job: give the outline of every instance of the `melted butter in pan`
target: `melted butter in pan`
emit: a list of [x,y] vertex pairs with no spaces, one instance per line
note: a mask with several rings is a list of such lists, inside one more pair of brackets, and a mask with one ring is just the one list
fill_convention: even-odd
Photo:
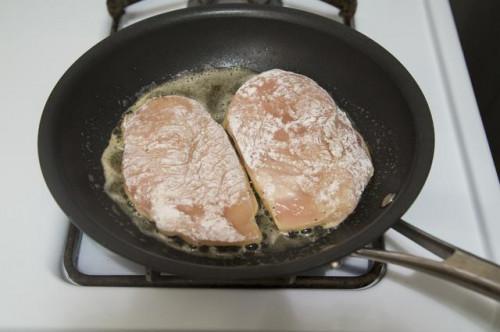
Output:
[[[219,257],[242,255],[250,251],[255,255],[272,253],[278,251],[283,251],[291,247],[300,247],[306,245],[331,230],[320,227],[304,230],[300,232],[280,233],[268,214],[256,193],[260,208],[256,216],[256,220],[263,234],[263,241],[258,245],[249,245],[245,247],[193,247],[177,237],[168,237],[158,232],[154,223],[146,219],[137,212],[125,193],[123,176],[121,170],[123,144],[120,121],[112,132],[109,143],[102,156],[101,161],[104,169],[105,181],[104,189],[107,194],[136,225],[142,232],[154,237],[166,244],[177,249],[204,256]],[[179,95],[195,99],[204,104],[214,120],[222,125],[224,118],[225,112],[234,94],[243,83],[256,73],[245,68],[223,68],[221,69],[210,69],[200,72],[182,74],[152,89],[141,96],[125,113],[134,112],[150,99],[161,96],[172,95]]]

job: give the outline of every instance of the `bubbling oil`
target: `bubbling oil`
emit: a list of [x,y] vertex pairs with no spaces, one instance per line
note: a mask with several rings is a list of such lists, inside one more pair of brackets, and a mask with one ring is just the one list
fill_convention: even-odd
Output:
[[[250,252],[254,255],[264,255],[294,247],[301,247],[315,241],[319,237],[324,235],[332,230],[331,228],[316,227],[299,232],[281,233],[276,227],[257,194],[255,192],[259,205],[259,209],[256,215],[256,221],[263,235],[263,241],[259,244],[253,244],[242,247],[238,246],[226,246],[222,247],[208,246],[195,247],[189,244],[178,237],[172,237],[164,235],[157,230],[155,223],[145,218],[137,212],[125,192],[123,175],[121,169],[124,143],[123,141],[120,120],[111,135],[108,145],[103,154],[101,160],[103,166],[105,179],[104,189],[107,194],[136,225],[144,233],[154,237],[164,243],[179,250],[202,256],[219,257],[241,255]],[[212,68],[199,72],[187,72],[177,76],[170,80],[145,92],[123,115],[136,111],[150,99],[163,96],[174,95],[180,95],[194,99],[203,104],[214,120],[220,124],[223,122],[226,110],[233,96],[241,85],[257,73],[245,68],[236,67],[234,68]]]

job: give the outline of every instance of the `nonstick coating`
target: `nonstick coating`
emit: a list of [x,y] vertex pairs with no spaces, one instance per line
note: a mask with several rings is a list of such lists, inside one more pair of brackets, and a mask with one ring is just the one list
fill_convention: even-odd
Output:
[[[426,179],[432,160],[434,135],[430,113],[422,93],[410,75],[398,61],[380,46],[361,34],[333,21],[296,10],[242,5],[189,8],[149,19],[123,30],[101,42],[86,53],[64,74],[47,101],[39,129],[39,157],[44,177],[53,196],[72,222],[99,243],[125,257],[158,270],[191,277],[232,279],[265,277],[292,274],[315,267],[340,258],[367,244],[382,234],[403,214],[415,199]],[[103,192],[104,179],[100,158],[114,127],[127,107],[134,103],[141,91],[155,83],[160,83],[183,71],[201,70],[207,67],[243,66],[259,72],[274,68],[280,68],[309,76],[328,91],[353,120],[370,147],[375,168],[375,174],[355,212],[334,232],[309,245],[270,254],[221,259],[202,257],[175,250],[141,233]],[[381,202],[388,193],[397,193],[394,203],[381,209]]]

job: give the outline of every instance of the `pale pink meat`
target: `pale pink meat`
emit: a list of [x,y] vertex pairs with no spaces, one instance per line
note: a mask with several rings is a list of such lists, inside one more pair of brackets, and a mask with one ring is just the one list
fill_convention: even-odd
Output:
[[244,171],[224,129],[214,121],[199,102],[185,97],[177,96],[166,96],[149,100],[137,111],[126,116],[122,124],[124,147],[122,167],[127,195],[140,213],[155,223],[159,231],[167,235],[178,235],[191,244],[200,245],[238,245],[259,242],[261,238],[261,233],[254,219],[257,209],[257,203]]
[[354,128],[344,112],[338,109],[331,96],[314,81],[302,75],[275,69],[255,76],[246,82],[237,92],[231,102],[226,115],[225,126],[236,145],[253,184],[280,230],[284,231],[297,230],[317,225],[335,226],[342,222],[356,207],[362,194],[374,171],[368,150],[362,137]]

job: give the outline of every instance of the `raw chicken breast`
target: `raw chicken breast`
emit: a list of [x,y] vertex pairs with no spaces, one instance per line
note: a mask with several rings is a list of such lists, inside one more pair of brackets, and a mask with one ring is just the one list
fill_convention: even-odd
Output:
[[255,76],[242,85],[233,98],[226,114],[225,125],[239,151],[256,190],[273,217],[275,223],[281,231],[297,230],[317,225],[336,226],[352,213],[358,203],[363,191],[374,171],[368,150],[363,139],[352,126],[345,113],[337,108],[330,95],[312,80],[302,75],[275,69]]
[[126,192],[138,212],[156,223],[158,230],[167,235],[178,235],[193,245],[241,245],[261,241],[261,233],[254,219],[258,206],[246,175],[224,129],[214,121],[199,102],[185,97],[177,96],[166,96],[149,100],[137,111],[126,116],[122,124],[124,147],[122,166]]

